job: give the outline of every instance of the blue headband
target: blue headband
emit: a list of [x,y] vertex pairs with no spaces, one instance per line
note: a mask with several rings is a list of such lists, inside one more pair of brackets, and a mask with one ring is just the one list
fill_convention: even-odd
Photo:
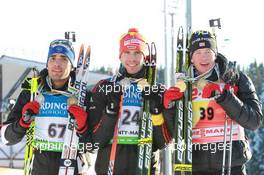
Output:
[[[52,42],[49,48],[48,56],[48,60],[53,54],[62,54],[66,56],[68,58],[72,65],[74,64],[75,56],[75,54],[73,49],[70,44],[62,43],[64,42],[70,42],[66,40],[64,40],[56,40]],[[61,41],[62,41],[64,41],[62,42]]]

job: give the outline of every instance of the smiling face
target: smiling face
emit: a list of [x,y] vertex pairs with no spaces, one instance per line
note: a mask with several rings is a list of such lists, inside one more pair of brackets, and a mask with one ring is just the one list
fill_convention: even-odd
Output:
[[192,55],[191,61],[200,75],[210,70],[215,64],[216,55],[215,54],[211,49],[207,48],[203,48],[201,49],[197,49]]
[[66,83],[69,78],[70,72],[72,67],[70,62],[66,56],[62,54],[53,54],[48,60],[47,66],[48,70],[48,74],[51,79],[54,86],[57,87],[62,86]]
[[120,60],[122,64],[125,68],[128,73],[130,74],[134,74],[140,71],[143,66],[144,56],[142,52],[134,50],[128,50],[124,52],[122,52],[120,59]]

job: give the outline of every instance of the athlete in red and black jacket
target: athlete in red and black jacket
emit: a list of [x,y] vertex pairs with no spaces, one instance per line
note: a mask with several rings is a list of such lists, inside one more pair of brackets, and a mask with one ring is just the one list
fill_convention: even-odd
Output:
[[[122,65],[117,76],[101,81],[94,87],[90,100],[89,114],[91,116],[88,121],[89,125],[89,128],[92,128],[92,137],[93,143],[98,145],[99,147],[95,168],[97,175],[107,174],[112,143],[115,127],[117,123],[119,110],[122,108],[121,113],[118,139],[119,137],[119,142],[117,146],[116,152],[114,172],[115,175],[135,175],[137,171],[138,142],[139,128],[139,121],[142,116],[142,110],[143,98],[146,98],[150,100],[150,112],[152,113],[153,127],[153,152],[164,147],[171,139],[164,121],[163,112],[162,98],[165,87],[157,85],[155,91],[140,91],[138,88],[138,81],[144,77],[145,73],[145,69],[143,65],[145,49],[145,41],[136,29],[130,29],[128,33],[121,38],[120,43],[120,60]],[[123,104],[120,106],[121,95],[123,98]],[[128,87],[124,90],[120,90],[120,87]],[[126,82],[124,86],[123,82]]]

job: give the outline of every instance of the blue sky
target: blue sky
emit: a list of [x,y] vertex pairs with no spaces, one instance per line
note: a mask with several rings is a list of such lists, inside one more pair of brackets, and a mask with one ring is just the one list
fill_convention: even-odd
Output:
[[[46,61],[49,43],[51,40],[64,37],[64,31],[74,30],[77,35],[77,41],[75,44],[76,51],[78,52],[80,44],[91,45],[92,49],[92,55],[91,66],[96,67],[105,66],[116,67],[119,65],[118,52],[118,42],[120,35],[127,31],[129,27],[137,27],[148,40],[156,42],[158,53],[158,64],[164,64],[164,47],[163,0],[117,0],[113,1],[105,0],[37,0],[9,0],[0,2],[0,18],[1,22],[0,35],[0,55],[4,54],[7,55],[44,62]],[[222,29],[217,31],[219,50],[225,54],[231,60],[236,60],[242,65],[246,65],[256,59],[261,63],[263,59],[262,46],[264,26],[261,18],[263,9],[263,5],[262,1],[254,0],[249,1],[245,0],[236,1],[226,0],[193,0],[193,12],[192,10],[193,29],[199,29],[208,28],[208,20],[214,18],[221,18],[222,22]],[[182,21],[181,11],[183,8],[179,8],[176,12],[179,16],[175,16],[175,32]],[[225,38],[230,40],[224,43]],[[182,4],[182,0],[178,1]]]

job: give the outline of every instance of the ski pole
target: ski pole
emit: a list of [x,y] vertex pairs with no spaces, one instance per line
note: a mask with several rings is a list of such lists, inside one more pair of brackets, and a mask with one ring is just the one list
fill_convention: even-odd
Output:
[[120,108],[118,113],[118,117],[115,127],[113,140],[111,150],[109,161],[108,169],[107,174],[109,175],[113,175],[114,173],[114,168],[116,156],[116,152],[118,141],[118,132],[121,120],[120,121],[122,111],[123,95],[121,95],[120,100],[120,105],[119,103]]
[[231,119],[230,130],[229,135],[230,133],[229,141],[230,147],[229,145],[229,150],[227,150],[227,139],[228,121],[227,123],[228,119],[228,117],[229,116],[225,115],[225,119],[224,132],[224,149],[223,154],[222,171],[222,175],[225,175],[226,165],[225,161],[226,159],[226,152],[229,152],[228,159],[227,171],[227,175],[230,175],[231,173],[232,154],[232,143],[233,127],[233,122]]
[[228,164],[228,168],[227,175],[230,175],[231,174],[231,170],[232,156],[232,142],[233,128],[232,129],[233,125],[233,121],[231,119],[230,132],[230,138],[229,145],[230,143],[229,152],[229,156],[228,160],[229,160]]
[[[32,173],[32,165],[34,157],[33,150],[34,152],[34,149],[32,143],[34,135],[35,123],[34,119],[26,133],[27,137],[25,154],[24,169],[24,175],[28,175]],[[30,101],[32,101],[36,100],[37,93],[38,89],[38,79],[37,75],[38,73],[35,67],[31,69],[33,74],[32,77],[30,84]],[[28,112],[27,111],[24,115],[28,120],[32,120],[32,113]]]
[[[225,175],[226,163],[225,164],[227,148],[227,138],[228,120],[228,116],[225,114],[224,135],[224,150],[223,154],[222,171],[222,175]],[[231,173],[232,151],[232,137],[233,133],[232,129],[233,125],[233,121],[231,119],[230,129],[230,133],[229,131],[230,137],[229,143],[230,145],[228,152],[229,152],[228,161],[227,174],[230,175]],[[220,18],[216,19],[213,19],[209,20],[209,24],[213,31],[216,40],[215,27],[218,27],[218,29],[222,29],[221,28]]]
[[[228,164],[227,171],[227,175],[230,175],[231,173],[232,156],[232,143],[233,139],[232,141],[233,131],[233,121],[231,118],[230,131],[230,136],[229,145],[230,143],[229,150]],[[229,61],[229,65],[228,65],[231,70],[232,68],[234,72],[235,71],[236,65],[236,61],[232,62],[234,63],[230,62]],[[231,86],[229,90],[233,92],[234,92],[234,90]],[[226,115],[226,119],[227,121],[227,117]],[[235,84],[233,83],[232,83],[233,85]]]
[[[214,35],[214,36],[216,40],[216,35],[215,30],[216,26],[218,29],[221,29],[221,25],[220,18],[216,18],[218,19],[213,19],[209,20],[209,25],[212,29],[212,31]],[[216,46],[217,48],[217,45]],[[218,51],[218,48],[217,49]]]
[[222,170],[222,175],[225,175],[225,166],[226,152],[226,142],[227,128],[227,115],[225,115],[225,119],[224,130],[224,148],[223,155]]

